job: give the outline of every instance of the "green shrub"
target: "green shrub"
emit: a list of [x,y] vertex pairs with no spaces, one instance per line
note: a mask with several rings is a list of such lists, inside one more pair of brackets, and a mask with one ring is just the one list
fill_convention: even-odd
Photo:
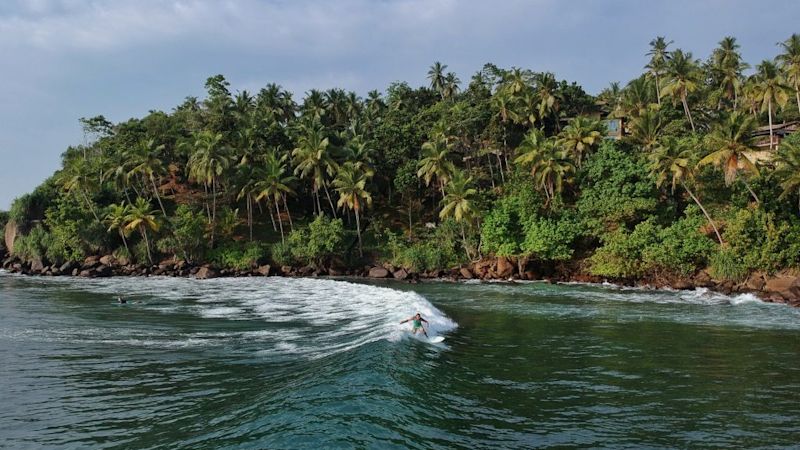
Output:
[[243,244],[232,242],[220,246],[214,249],[209,252],[209,260],[213,263],[222,268],[238,270],[245,270],[257,267],[260,261],[264,259],[267,253],[265,248],[259,243],[254,242]]
[[677,275],[688,275],[707,264],[708,259],[716,247],[715,242],[700,232],[704,221],[694,208],[687,208],[687,216],[665,228],[658,225],[653,218],[639,224],[630,232],[621,228],[606,236],[603,246],[598,249],[590,259],[592,274],[614,278],[628,278],[662,274]]
[[389,232],[386,233],[391,257],[390,262],[394,265],[417,271],[426,271],[450,268],[461,264],[467,261],[466,255],[461,247],[460,228],[459,224],[452,219],[447,219],[432,230],[426,230],[412,242]]
[[173,254],[187,261],[192,262],[202,260],[207,247],[207,241],[206,237],[207,223],[206,218],[201,211],[195,211],[187,205],[180,205],[175,212],[174,216],[170,219],[171,234],[158,241],[156,245],[159,251],[168,254]]
[[290,266],[296,263],[292,254],[291,248],[288,243],[279,242],[271,245],[270,252],[271,261],[275,264],[279,266]]
[[730,247],[731,254],[736,256],[747,270],[759,270],[771,273],[783,268],[796,266],[800,261],[800,225],[797,221],[789,222],[777,220],[774,214],[766,212],[760,209],[743,209],[736,212],[731,219],[727,221],[726,227],[723,233],[723,239]]
[[749,272],[748,267],[736,253],[734,250],[727,246],[721,248],[711,256],[710,261],[709,272],[714,278],[723,280],[740,281],[744,279]]
[[313,264],[319,266],[323,265],[324,261],[341,251],[344,235],[344,227],[341,219],[331,219],[323,215],[319,215],[306,227],[294,231],[289,235],[288,244],[294,259],[303,264]]
[[521,246],[522,254],[543,261],[569,260],[572,256],[574,251],[573,245],[575,240],[580,234],[580,225],[571,217],[565,216],[560,218],[532,217],[525,222],[525,238]]
[[51,244],[52,238],[42,225],[37,225],[26,234],[18,237],[15,241],[13,254],[18,257],[25,260],[40,259],[45,259],[47,256],[47,249]]

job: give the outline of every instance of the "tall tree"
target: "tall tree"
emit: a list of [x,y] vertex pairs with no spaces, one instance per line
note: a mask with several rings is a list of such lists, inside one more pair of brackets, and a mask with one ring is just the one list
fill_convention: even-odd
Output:
[[260,201],[263,199],[271,199],[275,208],[279,224],[282,242],[285,242],[283,223],[279,204],[279,200],[284,200],[285,211],[291,224],[291,215],[285,200],[285,196],[294,194],[291,184],[295,181],[295,177],[287,174],[286,155],[279,156],[276,150],[267,154],[264,160],[263,170],[261,172],[261,179],[257,181],[255,185],[256,195],[256,201]]
[[427,74],[427,77],[430,81],[430,87],[444,98],[444,89],[447,82],[445,72],[448,66],[438,61],[436,61],[430,68]]
[[217,213],[217,198],[221,179],[224,173],[231,165],[231,160],[228,147],[224,145],[222,133],[215,133],[205,130],[194,135],[193,150],[188,162],[189,179],[196,182],[202,183],[207,192],[210,187],[212,204],[210,210],[206,201],[206,205],[211,231],[211,237],[210,241],[212,248],[214,244]]
[[[711,132],[705,138],[706,145],[710,153],[700,160],[698,164],[700,166],[711,164],[723,171],[726,186],[734,182],[741,171],[757,176],[759,172],[756,165],[747,154],[755,150],[753,134],[755,127],[755,120],[748,115],[734,112],[713,127]],[[742,179],[756,202],[761,203],[746,179]]]
[[108,232],[116,230],[121,238],[125,248],[129,255],[130,251],[128,246],[126,237],[127,231],[126,229],[127,225],[126,221],[130,212],[130,206],[123,201],[121,204],[112,204],[108,206],[108,211],[105,217],[105,223],[108,227]]
[[421,178],[425,181],[426,186],[430,185],[431,181],[435,176],[443,198],[445,195],[445,186],[451,178],[455,168],[453,164],[450,160],[450,149],[444,137],[438,136],[429,141],[425,142],[422,146],[422,151],[421,158],[417,166],[418,167],[417,176]]
[[150,242],[147,231],[150,230],[156,233],[159,229],[159,225],[156,219],[157,210],[150,210],[150,203],[146,200],[140,197],[136,201],[129,209],[128,214],[124,219],[127,224],[125,228],[128,231],[137,230],[142,236],[144,240],[148,259],[151,265],[153,262]]
[[333,185],[339,194],[339,198],[337,206],[341,208],[345,207],[353,211],[355,214],[360,256],[363,256],[363,252],[360,221],[360,211],[365,207],[371,205],[372,201],[372,197],[366,188],[366,184],[371,176],[354,163],[348,161],[341,166],[336,177],[333,181]]
[[326,176],[333,176],[337,168],[337,164],[331,154],[330,142],[320,125],[303,126],[292,154],[295,166],[294,173],[302,179],[310,177],[312,184],[312,192],[316,198],[316,206],[318,214],[322,214],[320,199],[320,189],[324,189],[334,217],[336,217],[336,212],[327,188]]
[[590,119],[586,117],[580,116],[571,120],[568,125],[557,137],[557,142],[560,147],[573,157],[579,169],[581,166],[584,155],[597,147],[604,136],[604,125],[599,121]]
[[439,214],[440,219],[445,219],[451,216],[460,225],[464,250],[466,251],[467,257],[471,259],[470,251],[466,236],[464,223],[471,223],[477,213],[474,204],[478,194],[477,190],[472,186],[473,182],[472,177],[468,177],[461,170],[456,170],[452,176],[451,182],[446,186],[445,190],[446,194],[442,200],[443,207]]
[[665,77],[665,84],[661,92],[661,96],[669,96],[682,103],[685,115],[689,121],[692,131],[695,131],[695,126],[688,103],[688,95],[699,88],[700,80],[700,73],[697,62],[692,57],[691,52],[685,52],[681,49],[677,49],[671,53],[666,68]]
[[674,41],[667,42],[665,38],[661,36],[657,36],[656,38],[650,41],[650,50],[646,53],[650,58],[649,63],[644,67],[648,69],[648,73],[654,78],[655,82],[657,103],[660,105],[661,94],[660,89],[660,78],[665,72],[667,63],[671,57],[666,48]]
[[649,156],[650,162],[649,171],[655,177],[657,187],[662,187],[666,180],[670,182],[672,193],[679,184],[685,190],[702,211],[713,230],[720,244],[724,243],[715,223],[695,193],[688,186],[695,176],[696,149],[692,142],[670,138],[665,140],[664,145],[659,145]]
[[775,63],[769,60],[765,60],[756,67],[757,72],[754,76],[754,85],[756,98],[761,108],[761,112],[767,112],[768,116],[770,139],[770,149],[774,149],[773,114],[776,108],[785,106],[788,100],[788,88],[783,77]]
[[131,153],[130,161],[133,166],[128,173],[128,177],[140,176],[149,182],[153,194],[157,200],[163,215],[167,216],[159,191],[160,180],[166,172],[166,167],[164,163],[161,159],[161,154],[165,147],[163,144],[157,146],[153,139],[141,141],[136,145]]
[[800,113],[800,34],[794,33],[785,41],[778,44],[782,49],[782,53],[777,58],[780,63],[786,79],[791,85],[795,91],[798,110]]

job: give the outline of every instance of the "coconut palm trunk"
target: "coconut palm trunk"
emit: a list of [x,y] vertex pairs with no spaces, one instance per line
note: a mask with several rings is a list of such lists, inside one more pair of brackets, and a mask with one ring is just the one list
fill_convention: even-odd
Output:
[[722,246],[724,243],[716,225],[709,214],[699,200],[683,181],[681,185],[687,192],[693,200],[698,206],[701,210],[705,216],[707,220],[712,227],[719,242]]
[[691,128],[693,132],[696,131],[695,128],[692,117],[691,113],[688,106],[687,97],[687,96],[684,90],[681,96],[681,100],[684,108],[684,110],[690,123]]
[[327,188],[327,184],[323,182],[322,184],[328,201],[331,208],[332,212],[334,218],[337,218],[336,209],[333,203],[328,189]]
[[159,204],[161,210],[164,217],[168,217],[166,212],[158,191],[158,189],[156,185],[154,177],[153,177],[151,173],[150,178],[149,176],[154,191],[154,195],[155,195]]
[[460,224],[461,225],[462,243],[463,246],[468,259],[472,259],[471,255],[466,238],[464,224],[462,220]]
[[655,78],[655,84],[657,95],[657,104],[661,107],[661,103],[660,98],[661,98],[660,91],[660,85],[658,76],[658,72],[654,72]]
[[274,200],[274,204],[276,209],[277,217],[280,228],[281,237],[282,243],[285,243],[284,230],[282,225],[282,221],[280,216],[280,212],[279,205],[277,197],[275,197]]
[[286,212],[290,226],[290,230],[293,232],[294,231],[292,218],[289,210],[288,205],[286,198],[286,195],[282,195],[283,202],[284,204],[284,208]]
[[360,257],[363,257],[362,239],[361,235],[360,220],[360,216],[358,207],[356,205],[356,208],[354,208],[356,220],[356,224],[357,232],[359,247],[359,253]]
[[152,263],[153,265],[153,261],[151,253],[148,235],[146,230],[146,226],[140,225],[139,229],[142,234],[143,237],[145,242],[148,259],[151,265]]
[[769,123],[770,143],[770,149],[772,150],[774,147],[773,129],[772,112],[772,106],[771,97],[768,101],[768,119]]
[[130,252],[128,244],[123,231],[124,227],[120,226],[119,231],[120,237],[121,237],[125,248],[128,254],[129,256],[130,254]]

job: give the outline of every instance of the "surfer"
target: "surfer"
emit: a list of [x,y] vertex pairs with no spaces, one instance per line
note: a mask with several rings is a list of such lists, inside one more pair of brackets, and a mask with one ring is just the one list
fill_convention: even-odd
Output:
[[426,338],[428,337],[427,333],[425,329],[422,325],[422,321],[426,323],[424,324],[428,324],[428,321],[423,318],[420,313],[416,313],[415,315],[411,317],[400,322],[402,324],[407,322],[412,321],[412,333],[415,334],[419,331],[422,331]]

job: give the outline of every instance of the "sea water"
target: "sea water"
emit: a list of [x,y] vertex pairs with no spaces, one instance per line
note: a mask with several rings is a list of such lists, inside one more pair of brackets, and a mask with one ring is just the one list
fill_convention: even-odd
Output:
[[[638,448],[792,446],[800,441],[800,315],[795,308],[763,303],[753,296],[729,297],[707,291],[657,291],[590,285],[440,283],[407,284],[315,279],[257,278],[199,280],[152,277],[97,279],[25,277],[0,273],[0,448],[537,448],[553,446],[634,447]],[[430,323],[430,333],[447,336],[442,345],[409,338],[409,326],[398,323],[419,311]]]

